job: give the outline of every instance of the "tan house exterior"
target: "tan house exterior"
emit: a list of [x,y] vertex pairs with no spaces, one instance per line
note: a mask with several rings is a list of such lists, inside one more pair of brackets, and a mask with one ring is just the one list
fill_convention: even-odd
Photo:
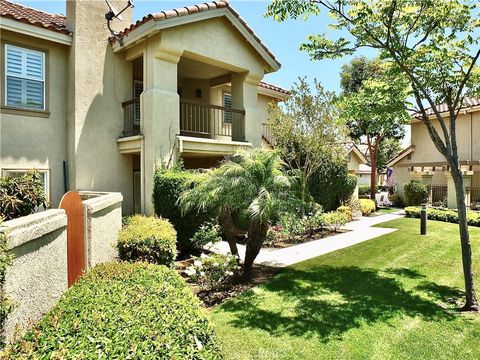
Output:
[[[265,75],[280,69],[280,63],[239,15],[225,0],[150,14],[132,25],[130,8],[122,14],[123,20],[114,19],[111,24],[118,35],[115,40],[107,29],[105,15],[109,9],[104,1],[68,0],[66,16],[50,14],[6,1],[0,0],[2,91],[0,134],[0,171],[2,175],[36,168],[44,174],[45,187],[52,207],[56,207],[65,191],[73,190],[121,192],[124,196],[123,212],[153,214],[153,176],[156,166],[170,165],[180,157],[188,168],[213,167],[225,156],[243,147],[261,146],[265,136],[262,128],[269,102],[283,100],[289,92],[261,81]],[[126,1],[110,1],[118,9],[124,8]]]
[[[404,196],[403,185],[411,181],[418,181],[428,185],[430,190],[430,202],[435,205],[443,205],[452,208],[456,208],[456,198],[454,186],[450,173],[448,165],[442,155],[438,152],[429,136],[426,126],[416,118],[411,119],[411,145],[389,162],[388,166],[394,169],[395,182],[401,196]],[[457,137],[459,158],[463,174],[464,185],[466,192],[466,205],[476,209],[480,204],[480,100],[468,98],[467,97],[457,119]],[[431,118],[434,125],[439,129],[438,122],[432,114]]]

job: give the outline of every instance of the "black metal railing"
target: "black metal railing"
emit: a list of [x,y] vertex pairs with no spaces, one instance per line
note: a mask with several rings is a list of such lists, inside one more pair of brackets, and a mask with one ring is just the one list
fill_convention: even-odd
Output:
[[275,143],[275,141],[270,127],[269,124],[263,123],[262,124],[262,139],[270,145],[270,146],[274,147]]
[[224,137],[231,137],[233,141],[245,141],[245,111],[205,103],[186,99],[180,99],[180,130],[182,135],[214,139]]
[[429,194],[429,204],[433,206],[444,207],[448,206],[447,205],[447,185],[440,185],[432,184],[427,186]]
[[469,199],[469,203],[467,204],[471,210],[473,210],[480,211],[480,186],[468,186],[470,187],[466,187],[466,197],[468,201]]
[[140,134],[140,119],[141,115],[140,110],[140,98],[136,98],[131,100],[123,102],[122,106],[124,110],[124,123],[123,136],[131,136]]

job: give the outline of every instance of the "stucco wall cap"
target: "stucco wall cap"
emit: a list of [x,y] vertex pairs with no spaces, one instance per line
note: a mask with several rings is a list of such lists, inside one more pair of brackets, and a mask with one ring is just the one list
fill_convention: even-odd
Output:
[[88,199],[83,201],[83,203],[86,207],[88,213],[93,214],[109,207],[120,203],[123,201],[123,197],[121,193],[117,192],[106,192],[102,193],[96,192],[91,192],[81,191],[79,193],[81,197],[84,196],[92,197]]
[[6,231],[8,239],[7,244],[8,249],[12,249],[33,240],[41,237],[56,230],[67,226],[67,217],[65,211],[62,209],[53,209],[49,210],[22,217],[12,220],[7,221],[2,224],[2,231]]

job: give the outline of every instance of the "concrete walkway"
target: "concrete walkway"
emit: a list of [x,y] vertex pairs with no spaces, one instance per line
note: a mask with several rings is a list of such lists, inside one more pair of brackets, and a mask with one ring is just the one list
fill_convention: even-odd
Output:
[[[328,253],[354,245],[395,231],[398,229],[371,227],[374,225],[388,221],[398,219],[404,217],[403,209],[398,211],[394,213],[362,218],[348,223],[341,229],[350,230],[350,231],[329,237],[280,249],[262,249],[255,260],[256,264],[280,267],[284,267]],[[226,254],[230,253],[228,243],[223,241],[209,246],[207,249],[216,253]],[[237,244],[240,256],[243,259],[245,255],[245,245]]]

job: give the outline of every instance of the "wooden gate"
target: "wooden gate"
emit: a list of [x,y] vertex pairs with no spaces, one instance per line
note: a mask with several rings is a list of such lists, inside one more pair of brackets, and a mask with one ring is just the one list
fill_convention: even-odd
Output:
[[74,191],[68,191],[62,198],[59,207],[60,208],[65,210],[67,215],[67,254],[68,276],[68,286],[71,286],[83,273],[85,269],[85,252],[84,229],[84,213],[83,204],[78,192]]

